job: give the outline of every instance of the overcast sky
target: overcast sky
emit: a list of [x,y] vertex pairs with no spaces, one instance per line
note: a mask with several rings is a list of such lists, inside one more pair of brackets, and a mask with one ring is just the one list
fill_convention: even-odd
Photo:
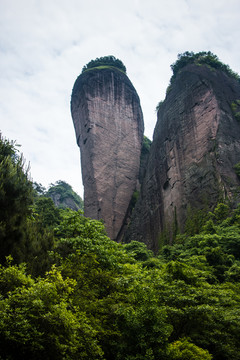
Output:
[[157,103],[165,98],[165,92],[171,76],[170,66],[177,58],[177,54],[187,51],[211,51],[236,72],[240,73],[240,0],[0,0],[0,130],[4,136],[11,140],[16,140],[20,145],[26,161],[30,162],[32,179],[46,186],[58,180],[66,180],[82,197],[83,193],[81,176],[79,147],[77,147],[70,109],[70,101],[73,84],[85,64],[97,57],[112,55],[122,60],[127,69],[127,74],[137,91],[141,101],[145,125],[145,134],[151,139],[156,121],[156,114],[155,110]]

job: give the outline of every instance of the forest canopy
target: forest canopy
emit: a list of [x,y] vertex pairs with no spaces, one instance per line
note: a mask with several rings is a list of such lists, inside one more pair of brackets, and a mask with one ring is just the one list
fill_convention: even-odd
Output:
[[[221,203],[201,221],[191,218],[185,233],[177,234],[173,245],[169,247],[167,239],[159,254],[155,255],[142,243],[135,241],[125,244],[112,241],[107,236],[102,222],[84,217],[82,211],[56,208],[51,199],[35,193],[27,171],[14,143],[0,137],[0,168],[1,172],[0,203],[0,356],[1,360],[21,360],[25,359],[48,360],[113,360],[238,360],[240,351],[239,335],[240,311],[240,206],[232,211],[226,203]],[[196,228],[195,220],[202,225]]]

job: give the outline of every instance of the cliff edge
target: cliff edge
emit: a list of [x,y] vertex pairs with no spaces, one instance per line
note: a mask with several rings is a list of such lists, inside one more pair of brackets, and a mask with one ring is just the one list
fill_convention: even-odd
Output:
[[145,176],[142,184],[140,196],[136,205],[130,226],[125,237],[126,242],[133,239],[145,242],[153,251],[158,252],[162,234],[167,230],[171,239],[174,237],[174,232],[183,231],[187,216],[191,216],[195,209],[212,208],[219,202],[227,199],[233,204],[240,201],[240,181],[233,167],[240,161],[240,123],[239,119],[240,89],[240,82],[220,69],[213,68],[207,64],[198,64],[192,63],[185,66],[178,72],[168,90],[165,101],[159,106],[157,123],[155,129]]

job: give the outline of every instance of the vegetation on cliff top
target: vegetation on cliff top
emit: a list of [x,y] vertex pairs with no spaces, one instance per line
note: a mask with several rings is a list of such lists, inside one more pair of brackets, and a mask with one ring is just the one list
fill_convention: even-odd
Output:
[[174,62],[171,66],[172,72],[173,70],[173,75],[170,82],[172,83],[176,77],[177,73],[184,67],[189,64],[204,65],[204,64],[209,66],[212,68],[216,69],[221,70],[227,74],[229,76],[237,80],[238,81],[240,81],[240,76],[235,72],[227,65],[221,62],[216,55],[209,51],[207,52],[204,51],[196,53],[187,51],[181,54],[178,54],[178,58],[175,63]]
[[42,197],[51,198],[56,206],[63,209],[66,208],[70,208],[73,210],[79,210],[79,209],[83,210],[83,201],[81,197],[75,192],[74,192],[72,188],[69,184],[64,181],[60,180],[58,180],[54,184],[50,184],[50,185],[47,191],[42,185],[35,182],[33,184],[35,191],[37,195]]
[[92,60],[82,68],[82,73],[88,70],[91,70],[95,68],[101,69],[102,68],[112,68],[110,67],[116,68],[126,74],[126,68],[122,61],[118,59],[111,55],[108,56],[102,57]]
[[219,204],[197,234],[177,236],[174,246],[164,246],[160,254],[155,257],[145,244],[134,241],[128,244],[119,244],[109,239],[101,222],[83,217],[81,212],[68,209],[56,209],[51,199],[40,204],[33,203],[33,188],[14,143],[0,139],[0,252],[0,359],[72,360],[76,359],[115,360],[208,360],[239,359],[240,287],[240,207],[232,212],[226,204]]

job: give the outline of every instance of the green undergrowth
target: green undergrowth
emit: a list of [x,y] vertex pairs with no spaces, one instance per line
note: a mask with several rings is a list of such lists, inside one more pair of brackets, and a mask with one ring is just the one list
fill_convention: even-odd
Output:
[[101,222],[85,218],[80,211],[61,210],[60,222],[55,226],[54,235],[55,239],[54,244],[48,254],[50,260],[48,270],[40,276],[33,276],[29,272],[26,264],[15,265],[10,255],[4,265],[0,265],[0,357],[4,359],[26,358],[47,359],[116,359],[123,360],[204,359],[238,359],[239,352],[240,290],[240,207],[232,212],[226,204],[219,204],[209,217],[199,234],[188,236],[184,234],[177,236],[174,246],[165,246],[157,257],[142,243],[133,241],[128,244],[119,244],[109,239]]

